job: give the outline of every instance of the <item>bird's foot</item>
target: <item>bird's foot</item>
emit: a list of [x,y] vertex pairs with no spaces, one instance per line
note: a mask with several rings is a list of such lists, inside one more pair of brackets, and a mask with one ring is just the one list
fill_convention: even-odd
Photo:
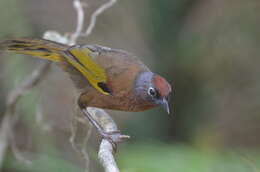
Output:
[[110,132],[103,131],[100,133],[103,138],[104,139],[105,139],[110,142],[113,148],[113,151],[116,152],[117,148],[117,143],[123,142],[124,141],[130,138],[130,136],[126,135],[122,135],[120,131],[118,130],[114,131],[110,131]]

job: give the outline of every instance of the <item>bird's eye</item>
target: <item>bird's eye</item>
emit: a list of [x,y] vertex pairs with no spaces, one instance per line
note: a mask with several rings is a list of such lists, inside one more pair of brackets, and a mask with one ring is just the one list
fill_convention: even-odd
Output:
[[151,86],[148,90],[148,94],[152,96],[153,97],[155,97],[157,93],[156,94],[156,90],[152,87]]

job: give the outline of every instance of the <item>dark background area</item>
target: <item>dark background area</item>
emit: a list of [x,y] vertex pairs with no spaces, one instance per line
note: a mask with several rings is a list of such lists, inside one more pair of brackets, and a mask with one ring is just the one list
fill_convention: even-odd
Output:
[[[131,139],[127,142],[120,145],[117,157],[121,170],[127,172],[163,171],[161,172],[184,171],[259,171],[260,157],[260,106],[259,45],[260,15],[259,10],[260,4],[258,0],[151,0],[119,0],[114,6],[99,17],[93,33],[87,38],[80,39],[78,43],[98,44],[115,48],[120,48],[134,53],[155,72],[167,78],[174,88],[174,92],[171,98],[171,115],[167,115],[160,107],[155,109],[140,113],[110,112],[124,134],[131,134]],[[28,171],[83,171],[84,165],[82,158],[73,151],[69,142],[71,117],[76,111],[76,92],[69,78],[60,69],[53,65],[48,77],[36,88],[20,101],[18,111],[21,118],[15,130],[15,143],[24,156],[32,161],[31,165],[25,165],[14,158],[11,151],[6,158],[3,171],[13,172]],[[0,0],[0,40],[19,37],[29,37],[40,38],[46,30],[55,30],[61,33],[73,32],[76,24],[76,13],[72,6],[72,0]],[[26,76],[42,62],[38,59],[10,54],[1,54],[0,63],[0,115],[4,111],[5,97],[10,90],[23,81]],[[96,157],[99,140],[95,131],[88,147],[91,160],[91,171],[101,171]],[[91,13],[106,0],[97,1],[87,0],[88,6],[86,10],[86,25]],[[42,113],[43,120],[39,120],[38,114]]]

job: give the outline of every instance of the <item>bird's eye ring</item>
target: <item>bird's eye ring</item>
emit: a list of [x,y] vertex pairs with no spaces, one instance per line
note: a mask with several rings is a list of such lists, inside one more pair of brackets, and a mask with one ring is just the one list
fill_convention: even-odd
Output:
[[156,90],[152,87],[151,86],[148,90],[148,94],[152,96],[153,97],[155,97],[157,93],[156,94]]

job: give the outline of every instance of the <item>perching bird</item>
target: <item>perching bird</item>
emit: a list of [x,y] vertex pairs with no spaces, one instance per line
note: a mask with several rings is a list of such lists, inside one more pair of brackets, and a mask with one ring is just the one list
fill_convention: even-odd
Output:
[[5,50],[21,54],[29,55],[44,59],[50,60],[56,62],[64,71],[68,72],[75,85],[79,89],[81,94],[78,100],[78,103],[81,109],[88,107],[95,107],[99,108],[126,111],[143,111],[161,105],[169,114],[168,98],[171,91],[171,86],[164,78],[152,72],[138,59],[133,55],[123,50],[113,49],[97,45],[80,45],[70,46],[42,39],[19,39],[7,40],[0,43],[0,50]]

